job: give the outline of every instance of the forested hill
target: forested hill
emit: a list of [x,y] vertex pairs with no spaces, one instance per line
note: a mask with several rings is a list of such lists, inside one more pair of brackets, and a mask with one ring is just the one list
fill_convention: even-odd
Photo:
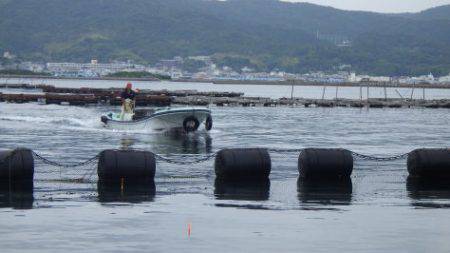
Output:
[[420,13],[393,15],[339,10],[332,8],[303,3],[290,3],[271,0],[239,0],[217,1],[193,0],[0,0],[0,51],[11,51],[22,59],[52,61],[71,61],[84,62],[94,58],[104,61],[132,59],[136,61],[152,63],[160,59],[176,56],[215,55],[218,62],[225,60],[236,68],[245,65],[261,70],[281,69],[291,72],[302,72],[316,70],[335,70],[340,67],[348,68],[363,73],[390,75],[414,75],[432,72],[436,75],[448,74],[450,68],[450,6],[437,7]]

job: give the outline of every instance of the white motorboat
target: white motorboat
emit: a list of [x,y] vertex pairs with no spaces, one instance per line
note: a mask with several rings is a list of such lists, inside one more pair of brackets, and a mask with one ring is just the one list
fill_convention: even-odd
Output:
[[123,116],[119,113],[111,112],[101,117],[101,121],[103,122],[105,127],[112,129],[125,130],[151,130],[155,131],[176,130],[183,130],[186,132],[190,132],[197,131],[202,123],[208,132],[212,127],[212,122],[211,111],[206,108],[195,108],[191,107],[177,108],[167,108],[154,110],[150,109],[144,109],[136,110],[131,120],[123,120]]

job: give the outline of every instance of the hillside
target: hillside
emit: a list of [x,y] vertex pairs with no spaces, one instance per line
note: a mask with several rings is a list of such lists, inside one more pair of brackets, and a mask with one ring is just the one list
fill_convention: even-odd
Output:
[[[346,11],[304,3],[290,3],[271,0],[241,0],[215,1],[193,0],[47,0],[0,0],[0,51],[11,51],[23,59],[49,61],[73,61],[84,62],[94,58],[104,61],[131,59],[140,62],[153,63],[160,59],[176,56],[216,55],[218,63],[227,58],[227,63],[239,67],[244,62],[259,70],[271,70],[275,68],[292,72],[303,72],[315,70],[335,70],[337,66],[350,64],[352,70],[365,73],[389,75],[416,75],[432,72],[436,75],[448,74],[450,67],[450,21],[450,6],[445,6],[414,14],[404,15],[390,15],[364,12]],[[349,40],[352,46],[340,47],[339,41]]]
[[416,14],[414,14],[415,18],[428,19],[445,19],[449,20],[450,18],[450,5],[444,5],[446,6],[442,6],[434,8],[429,9]]

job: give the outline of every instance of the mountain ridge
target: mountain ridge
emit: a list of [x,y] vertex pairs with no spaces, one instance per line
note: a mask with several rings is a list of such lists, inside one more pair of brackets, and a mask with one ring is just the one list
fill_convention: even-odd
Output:
[[[292,3],[269,0],[258,1],[254,0],[203,1],[199,0],[155,0],[151,1],[137,0],[40,0],[0,0],[0,51],[11,51],[22,59],[44,61],[75,61],[84,62],[96,57],[101,61],[123,60],[130,59],[140,62],[153,63],[161,59],[176,56],[215,55],[219,63],[222,56],[229,56],[238,62],[247,61],[256,69],[267,71],[277,69],[291,72],[324,71],[335,71],[339,66],[352,65],[351,70],[362,73],[392,75],[416,75],[432,72],[436,75],[446,75],[450,70],[450,19],[444,17],[446,12],[450,18],[450,5],[435,8],[412,14],[386,14],[358,11],[348,11],[306,3]],[[352,47],[339,47],[335,40],[349,40]]]

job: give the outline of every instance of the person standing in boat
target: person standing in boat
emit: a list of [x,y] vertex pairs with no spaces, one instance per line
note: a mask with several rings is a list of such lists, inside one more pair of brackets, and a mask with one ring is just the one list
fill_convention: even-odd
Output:
[[128,82],[125,89],[124,90],[121,94],[122,103],[121,120],[128,121],[132,120],[132,118],[134,113],[136,92],[132,90],[132,83]]

